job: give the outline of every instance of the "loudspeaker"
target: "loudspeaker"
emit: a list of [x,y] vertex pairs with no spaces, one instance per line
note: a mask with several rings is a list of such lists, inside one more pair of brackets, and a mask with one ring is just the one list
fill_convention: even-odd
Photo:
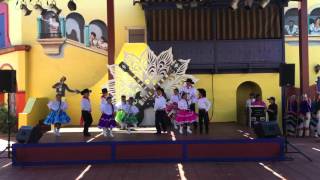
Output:
[[295,82],[295,64],[280,64],[279,72],[280,74],[280,86],[294,86]]
[[39,125],[38,125],[34,127],[30,126],[22,126],[19,130],[16,136],[16,138],[17,142],[22,143],[38,143],[38,142],[42,136],[41,129]]
[[277,122],[259,122],[254,125],[254,131],[258,138],[267,138],[276,137],[281,135],[281,132]]
[[14,70],[0,70],[0,92],[7,93],[15,93],[16,91],[17,86],[16,77],[16,71]]

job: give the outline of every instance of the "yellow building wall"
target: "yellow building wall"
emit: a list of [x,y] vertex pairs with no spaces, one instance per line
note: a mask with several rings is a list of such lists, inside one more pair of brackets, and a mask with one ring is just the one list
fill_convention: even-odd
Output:
[[[286,63],[292,63],[296,65],[295,68],[295,87],[300,87],[300,74],[299,67],[300,69],[299,56],[299,44],[298,37],[286,37],[285,52]],[[318,64],[320,64],[320,37],[315,37],[309,36],[309,78],[310,76],[309,83],[311,85],[313,85],[317,79],[318,73],[317,75],[314,71],[314,66]],[[310,15],[311,11],[317,8],[320,8],[320,1],[318,0],[309,0],[308,3],[308,11]],[[290,2],[288,8],[287,6],[286,10],[293,8],[297,8],[299,7],[298,2]]]
[[196,88],[202,88],[206,89],[207,93],[207,98],[213,103],[213,107],[209,113],[210,117],[213,114],[212,122],[233,122],[237,121],[237,90],[239,86],[243,83],[248,81],[256,83],[261,88],[262,92],[262,99],[266,102],[268,97],[274,96],[279,107],[279,112],[281,112],[281,90],[279,86],[279,75],[276,73],[260,73],[258,74],[228,74],[206,75],[196,75],[194,76],[200,80],[196,84]]
[[[202,88],[206,89],[207,93],[207,98],[214,103],[209,113],[211,121],[214,122],[233,122],[237,121],[237,90],[239,86],[243,83],[248,81],[256,83],[261,88],[262,92],[262,97],[265,102],[267,102],[267,98],[274,96],[279,107],[279,113],[281,110],[281,89],[279,86],[279,73],[258,73],[256,74],[235,74],[197,75],[193,75],[199,80],[196,84],[196,88]],[[118,64],[123,60],[125,52],[128,53],[133,54],[139,57],[144,50],[145,52],[147,45],[142,43],[138,43],[134,44],[126,43],[120,51],[119,55],[116,60],[116,64]],[[214,117],[211,117],[212,113]],[[279,120],[280,118],[280,113],[279,114]]]
[[[37,28],[36,19],[38,15],[35,10],[30,16],[23,16],[20,9],[15,7],[15,1],[9,1],[10,37],[12,44],[27,44],[32,46],[29,53],[14,55],[8,55],[14,65],[17,60],[23,57],[27,58],[23,74],[26,74],[25,80],[20,81],[23,75],[18,75],[19,87],[24,88],[27,92],[28,97],[53,99],[55,91],[50,87],[63,75],[68,77],[67,83],[70,87],[78,89],[89,88],[93,90],[92,96],[93,112],[93,117],[96,123],[100,115],[99,105],[100,101],[100,89],[106,85],[108,79],[107,70],[107,59],[105,56],[73,46],[67,44],[62,49],[62,54],[59,56],[48,56],[44,54],[42,47],[37,41]],[[196,86],[207,89],[208,97],[213,103],[213,122],[236,121],[236,92],[237,88],[242,82],[249,81],[256,82],[262,88],[264,101],[269,96],[275,96],[277,100],[280,100],[280,90],[278,86],[278,74],[273,73],[269,74],[229,74],[207,75],[196,75],[200,80]],[[127,29],[131,27],[145,27],[145,21],[144,12],[139,5],[133,6],[131,0],[115,0],[115,45],[117,61],[120,61],[122,56],[121,50],[128,38],[128,34]],[[77,12],[83,15],[87,24],[94,19],[107,20],[106,0],[96,0],[94,1],[77,1],[78,8]],[[72,119],[72,125],[78,125],[80,117],[80,105],[81,95],[67,94],[67,101],[69,105],[68,113]],[[296,63],[296,86],[299,86],[299,66],[298,45],[286,43],[286,63]],[[310,46],[310,84],[314,84],[316,77],[313,71],[313,66],[319,63],[320,55],[320,45],[315,44]],[[63,10],[60,16],[65,16],[70,13],[66,6],[68,0],[59,0],[56,5]],[[309,3],[310,8],[320,3],[315,0],[311,0]],[[0,63],[4,59],[9,59],[8,57],[0,56]],[[132,50],[137,53],[141,50]],[[280,108],[281,102],[277,101]]]
[[132,4],[133,0],[115,0],[115,7],[114,5],[115,11],[115,52],[116,58],[119,53],[124,43],[128,42],[128,33],[127,29],[131,27],[146,27],[145,22],[145,20],[144,11],[142,10],[140,5],[137,5],[133,6]]
[[[26,90],[27,94],[27,98],[44,99],[42,98],[53,99],[55,95],[55,90],[51,87],[55,83],[63,76],[67,77],[67,84],[74,89],[80,89],[89,88],[93,90],[92,96],[93,116],[96,120],[100,115],[99,105],[100,103],[100,89],[106,85],[108,77],[107,64],[108,60],[106,56],[101,54],[68,44],[63,45],[61,49],[61,54],[57,56],[49,56],[45,54],[43,48],[37,41],[37,18],[40,13],[34,10],[30,16],[23,16],[20,8],[16,8],[15,1],[9,1],[9,26],[11,45],[26,44],[32,47],[30,51],[24,55],[27,59],[26,63],[24,68],[17,67],[22,74],[28,73],[24,76],[28,83],[24,83],[19,80],[18,86]],[[77,1],[77,12],[83,16],[87,25],[93,20],[98,19],[107,22],[107,9],[106,0],[97,0],[93,1]],[[66,100],[69,106],[67,112],[71,117],[72,121],[71,125],[78,125],[81,112],[80,107],[81,95],[67,93]],[[58,0],[56,5],[63,10],[60,16],[66,17],[70,12],[67,7],[68,0]],[[8,54],[9,58],[6,56],[0,56],[0,59],[11,59],[10,63],[15,67],[16,62],[20,61],[22,55]],[[35,108],[40,111],[47,108],[43,100]],[[18,79],[23,78],[19,74]],[[41,118],[46,117],[42,113]],[[39,117],[33,121],[39,121]]]

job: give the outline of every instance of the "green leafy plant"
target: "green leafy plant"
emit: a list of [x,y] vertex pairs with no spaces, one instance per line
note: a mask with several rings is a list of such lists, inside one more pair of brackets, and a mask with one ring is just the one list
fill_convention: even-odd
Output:
[[[8,125],[7,120],[8,112],[7,108],[3,107],[5,106],[0,106],[0,132],[3,133],[7,133],[8,131]],[[12,133],[13,132],[17,132],[17,118],[13,116],[10,115],[9,120]]]

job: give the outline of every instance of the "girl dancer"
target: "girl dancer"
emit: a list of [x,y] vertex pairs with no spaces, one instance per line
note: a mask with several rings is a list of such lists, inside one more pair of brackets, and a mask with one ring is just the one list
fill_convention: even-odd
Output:
[[205,133],[208,134],[209,130],[209,119],[208,112],[211,106],[211,102],[206,98],[206,91],[203,89],[198,89],[199,94],[198,95],[199,99],[198,100],[199,116],[199,120],[200,134],[202,134],[203,130],[203,123],[205,127]]
[[86,136],[91,136],[91,135],[88,131],[90,126],[91,126],[93,119],[92,121],[91,108],[91,104],[89,98],[91,90],[87,89],[84,89],[81,93],[81,94],[83,97],[81,103],[82,114],[82,118],[84,122],[84,126],[83,135]]
[[112,133],[112,128],[116,127],[116,123],[114,119],[115,112],[114,107],[114,106],[112,103],[112,99],[109,95],[106,100],[106,102],[104,101],[101,102],[101,109],[102,113],[101,117],[99,121],[98,127],[102,129],[103,129],[103,135],[106,136],[114,137]]
[[139,113],[139,109],[134,105],[133,106],[134,98],[132,97],[131,96],[128,100],[128,104],[126,110],[126,115],[124,119],[124,122],[126,127],[128,131],[128,133],[131,133],[131,129],[127,126],[129,125],[133,125],[136,129],[138,122],[138,121],[136,117],[136,113],[137,114]]
[[126,101],[126,97],[127,96],[123,95],[121,97],[121,102],[117,103],[116,106],[116,111],[117,111],[115,119],[117,123],[119,123],[121,127],[120,129],[124,129],[125,123],[124,124],[124,119],[126,115],[126,110],[128,106]]
[[[194,88],[194,83],[192,79],[188,78],[185,82],[185,84],[180,90],[180,94],[184,93],[183,92],[187,94],[187,99],[189,107],[189,110],[194,112],[195,114],[195,105],[197,100],[197,96],[196,95],[197,91],[195,87]],[[197,125],[197,121],[196,120],[193,124],[194,129],[197,129],[198,123]]]
[[182,134],[183,134],[183,125],[186,124],[187,128],[187,133],[191,134],[192,132],[190,128],[190,124],[196,122],[197,116],[193,110],[192,112],[189,108],[189,106],[187,98],[187,93],[183,92],[181,96],[181,100],[178,103],[178,110],[177,114],[176,119],[177,124],[180,126],[179,129],[179,133]]
[[173,95],[171,97],[169,102],[166,107],[166,110],[171,120],[171,122],[176,130],[177,128],[178,130],[178,126],[177,126],[175,118],[176,118],[176,114],[178,107],[178,103],[180,99],[179,92],[178,88],[174,89]]
[[56,136],[60,136],[60,132],[61,124],[66,124],[70,122],[70,117],[66,114],[65,110],[67,109],[67,105],[66,103],[62,101],[62,96],[61,94],[57,94],[56,96],[56,100],[52,101],[49,102],[48,106],[51,111],[45,120],[44,123],[48,125],[54,124],[54,132]]
[[299,124],[299,135],[300,137],[303,136],[303,131],[305,136],[309,136],[310,134],[309,128],[311,117],[311,101],[308,97],[307,94],[304,94],[302,97],[302,101],[300,103],[300,117],[303,121]]

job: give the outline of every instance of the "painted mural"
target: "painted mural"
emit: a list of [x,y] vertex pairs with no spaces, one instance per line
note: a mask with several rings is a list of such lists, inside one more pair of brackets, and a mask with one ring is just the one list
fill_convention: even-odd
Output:
[[[299,21],[298,16],[298,8],[294,7],[292,7],[287,10],[285,14],[285,23],[284,25],[285,35],[290,36],[298,36],[299,34],[299,30],[298,25]],[[309,18],[309,35],[312,36],[320,36],[320,5],[319,3],[319,7],[314,9],[310,11]]]
[[[74,45],[83,46],[90,49],[95,50],[100,50],[107,51],[108,47],[107,29],[107,25],[104,21],[99,19],[95,19],[90,22],[85,22],[85,18],[81,13],[76,11],[76,8],[68,8],[71,12],[65,16],[61,15],[62,10],[57,7],[55,0],[49,1],[44,1],[47,3],[42,3],[42,1],[38,0],[34,6],[33,4],[34,9],[39,13],[40,13],[37,19],[38,33],[38,42],[42,45],[44,49],[48,48],[53,48],[52,44],[56,45],[56,50],[45,50],[45,53],[49,55],[57,55],[61,54],[60,48],[63,44],[67,43],[71,43]],[[32,11],[28,7],[30,8],[32,4],[28,4],[24,0],[21,3],[21,9],[27,9],[25,15],[28,16]],[[46,4],[47,6],[46,8],[41,4]],[[46,45],[50,43],[50,47]]]

